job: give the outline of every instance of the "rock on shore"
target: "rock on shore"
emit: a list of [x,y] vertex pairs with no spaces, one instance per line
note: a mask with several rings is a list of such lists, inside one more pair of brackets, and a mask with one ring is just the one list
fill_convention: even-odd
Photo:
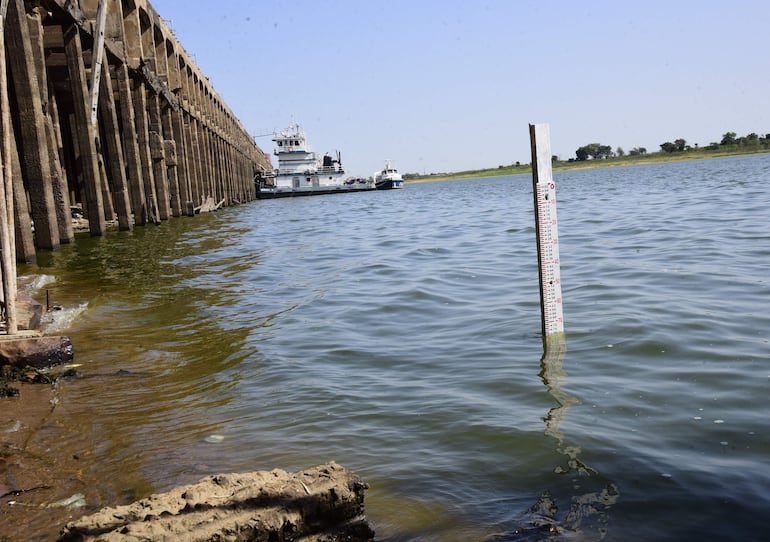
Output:
[[368,486],[355,475],[340,465],[332,462],[297,473],[289,473],[279,470],[209,476],[194,484],[180,487],[166,493],[156,494],[132,504],[105,509],[67,524],[58,540],[64,542],[87,541],[122,542],[152,540],[184,540],[188,542],[216,540],[237,542],[248,541],[360,542],[373,540],[375,534],[364,517],[364,491]]
[[0,366],[9,365],[20,368],[27,366],[39,369],[71,362],[74,356],[74,350],[73,345],[69,337],[63,336],[43,335],[40,330],[42,317],[45,313],[45,308],[39,303],[27,295],[19,295],[16,300],[16,311],[18,331],[15,335],[8,335],[0,332]]
[[73,345],[69,337],[63,336],[20,336],[0,339],[0,366],[9,365],[19,368],[27,366],[39,369],[71,362],[74,357]]

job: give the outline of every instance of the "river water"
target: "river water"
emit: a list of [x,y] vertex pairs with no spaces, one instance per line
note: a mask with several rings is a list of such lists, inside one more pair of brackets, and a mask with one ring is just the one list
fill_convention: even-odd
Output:
[[52,302],[63,306],[54,323],[73,340],[81,377],[61,382],[59,404],[35,445],[78,460],[79,469],[62,492],[82,492],[90,508],[123,503],[216,473],[270,469],[299,470],[334,459],[368,481],[366,511],[380,541],[542,540],[548,526],[568,540],[764,540],[770,492],[770,154],[712,160],[556,173],[566,352],[543,356],[531,178],[523,176],[406,185],[404,190],[265,201],[94,239],[84,238],[21,269],[21,274],[48,276]]

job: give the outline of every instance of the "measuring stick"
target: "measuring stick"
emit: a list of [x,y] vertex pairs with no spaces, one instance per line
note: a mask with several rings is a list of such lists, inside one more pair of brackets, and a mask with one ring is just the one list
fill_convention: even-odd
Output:
[[540,290],[542,331],[545,347],[554,341],[564,342],[564,325],[560,268],[558,230],[558,223],[556,209],[556,189],[552,172],[549,124],[544,124],[529,125],[532,155],[533,189]]

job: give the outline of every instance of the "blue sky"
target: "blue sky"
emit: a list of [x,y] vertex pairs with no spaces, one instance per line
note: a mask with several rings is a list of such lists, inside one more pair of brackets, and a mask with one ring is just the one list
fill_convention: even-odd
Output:
[[[354,175],[368,176],[391,158],[402,172],[430,173],[467,170],[530,161],[528,123],[549,123],[552,151],[563,159],[574,157],[577,147],[596,142],[628,150],[639,146],[655,152],[661,143],[679,138],[702,145],[719,140],[724,132],[770,134],[770,1],[579,1],[323,0],[155,0],[151,2],[244,126],[255,136],[285,128],[293,119],[303,126],[315,151],[340,151],[347,170]],[[274,150],[269,136],[255,139],[265,152]]]

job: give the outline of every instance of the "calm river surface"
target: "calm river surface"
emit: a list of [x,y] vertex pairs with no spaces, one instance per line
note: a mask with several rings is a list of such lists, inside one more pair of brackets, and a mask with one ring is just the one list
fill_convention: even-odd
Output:
[[78,242],[19,270],[22,275],[49,275],[52,300],[64,306],[58,322],[75,345],[81,378],[62,382],[60,402],[35,445],[79,458],[80,471],[63,491],[84,493],[89,506],[121,504],[215,473],[279,468],[296,471],[334,459],[368,481],[367,514],[381,541],[542,540],[548,536],[531,525],[553,523],[568,540],[761,540],[767,534],[770,488],[770,155],[556,173],[567,353],[544,359],[541,338],[531,176],[405,185],[404,190],[255,202],[216,213]]

